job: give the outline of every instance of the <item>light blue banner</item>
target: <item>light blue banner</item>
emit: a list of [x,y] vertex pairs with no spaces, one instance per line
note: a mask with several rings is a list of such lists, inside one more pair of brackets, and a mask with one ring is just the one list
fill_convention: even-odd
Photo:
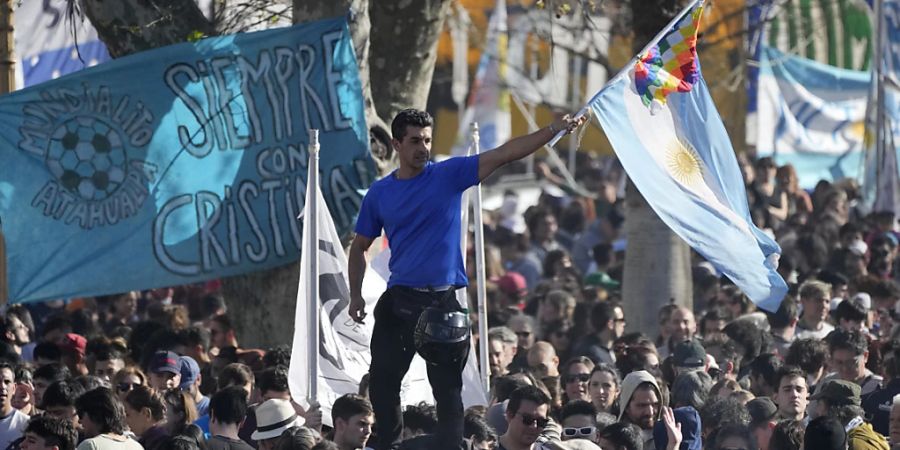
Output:
[[110,293],[193,282],[271,268],[299,259],[302,225],[296,218],[304,208],[310,127],[321,130],[321,184],[339,232],[349,230],[362,198],[357,190],[367,187],[374,176],[357,67],[345,19],[334,19],[288,28],[205,39],[132,55],[0,98],[0,217],[7,240],[10,297],[15,302]]

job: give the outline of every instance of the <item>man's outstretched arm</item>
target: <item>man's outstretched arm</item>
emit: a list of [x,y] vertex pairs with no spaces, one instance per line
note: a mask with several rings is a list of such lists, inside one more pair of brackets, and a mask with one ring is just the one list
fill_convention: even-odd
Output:
[[348,310],[350,317],[355,321],[360,323],[364,320],[366,315],[365,308],[365,301],[361,294],[361,289],[366,268],[366,263],[365,253],[372,244],[375,239],[358,234],[354,238],[351,244],[348,259],[348,273],[350,296],[350,304]]
[[514,138],[495,149],[486,152],[479,155],[479,181],[483,180],[504,164],[520,159],[535,152],[547,143],[561,130],[565,130],[569,134],[586,121],[586,116],[575,120],[567,115],[555,121],[549,126],[540,129],[530,134]]

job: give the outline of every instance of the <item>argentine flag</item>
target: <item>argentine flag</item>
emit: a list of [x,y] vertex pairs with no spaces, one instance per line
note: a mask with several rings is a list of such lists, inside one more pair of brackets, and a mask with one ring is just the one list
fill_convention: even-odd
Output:
[[780,248],[777,243],[754,226],[751,220],[744,184],[729,138],[710,96],[697,64],[695,47],[701,9],[697,1],[656,38],[647,49],[596,95],[589,104],[600,122],[624,167],[636,186],[663,222],[720,271],[728,276],[759,308],[775,312],[787,291],[787,284],[776,271]]

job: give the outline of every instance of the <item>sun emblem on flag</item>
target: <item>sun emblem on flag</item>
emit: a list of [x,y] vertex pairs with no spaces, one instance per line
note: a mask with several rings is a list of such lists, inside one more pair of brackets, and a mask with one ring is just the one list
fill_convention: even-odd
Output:
[[672,177],[679,182],[685,185],[691,186],[700,183],[703,177],[703,163],[698,153],[689,142],[679,138],[676,138],[671,141],[666,150],[666,162],[667,168]]

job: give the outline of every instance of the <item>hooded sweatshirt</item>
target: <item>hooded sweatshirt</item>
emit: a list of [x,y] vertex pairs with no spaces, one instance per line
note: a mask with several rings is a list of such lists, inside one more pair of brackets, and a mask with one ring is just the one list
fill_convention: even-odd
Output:
[[[656,380],[648,371],[636,371],[628,374],[622,382],[620,398],[619,404],[621,405],[618,420],[621,421],[627,409],[627,407],[636,388],[643,383],[651,383],[656,392],[657,397],[662,401],[660,390]],[[659,419],[659,413],[657,413],[657,419]]]
[[[661,404],[664,404],[659,386],[655,378],[648,371],[636,371],[628,374],[622,382],[622,387],[619,404],[621,405],[618,420],[621,421],[627,411],[628,405],[637,387],[646,382],[652,385]],[[641,430],[644,441],[644,447],[650,449],[654,448],[652,430]],[[661,408],[656,413],[655,420],[660,420]]]

